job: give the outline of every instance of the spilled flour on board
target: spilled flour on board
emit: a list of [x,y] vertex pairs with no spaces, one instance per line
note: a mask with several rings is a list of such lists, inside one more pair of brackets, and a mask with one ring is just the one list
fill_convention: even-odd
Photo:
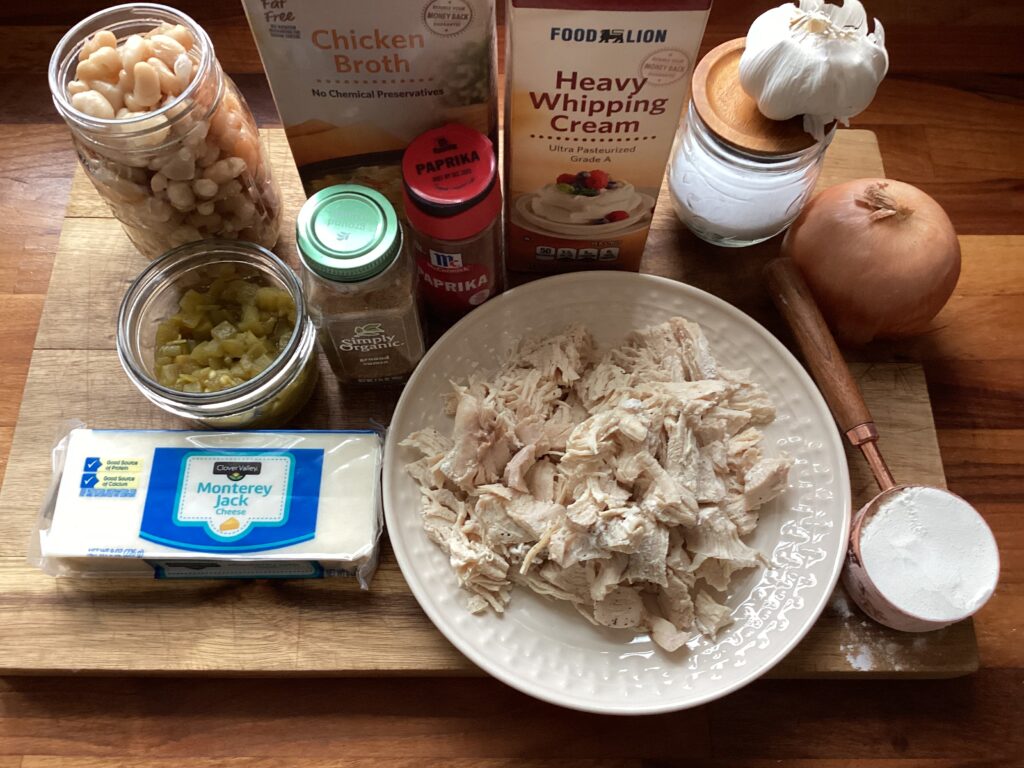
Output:
[[899,672],[913,668],[921,656],[927,652],[932,639],[930,635],[916,635],[913,639],[900,637],[901,642],[887,638],[888,630],[868,619],[852,602],[841,585],[832,593],[826,612],[842,620],[844,642],[840,643],[839,648],[850,668],[859,672]]
[[845,652],[848,663],[855,669],[859,671],[870,671],[874,669],[874,656],[870,648],[865,645],[856,646],[849,644],[843,644],[840,649]]

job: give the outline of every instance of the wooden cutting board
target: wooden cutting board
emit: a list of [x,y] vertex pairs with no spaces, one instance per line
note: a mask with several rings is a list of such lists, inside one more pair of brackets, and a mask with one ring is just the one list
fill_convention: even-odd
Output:
[[[0,674],[114,673],[289,675],[440,674],[479,673],[430,624],[408,590],[386,541],[380,567],[369,593],[347,580],[306,581],[202,582],[51,578],[25,565],[24,552],[41,501],[50,481],[50,448],[62,425],[74,418],[96,428],[169,428],[182,426],[141,397],[120,370],[114,347],[114,321],[123,290],[145,264],[80,170],[76,174],[36,342],[0,500]],[[968,621],[925,636],[888,631],[864,617],[839,590],[810,634],[771,674],[778,677],[849,676],[952,677],[977,670],[978,657],[973,625]],[[722,296],[788,339],[760,283],[760,267],[777,252],[777,241],[733,252],[699,243],[676,222],[663,190],[643,270],[680,279]],[[936,485],[945,483],[923,371],[916,364],[877,362],[854,367],[882,433],[884,452],[896,476]],[[294,426],[336,428],[362,426],[371,418],[387,424],[397,392],[340,392],[323,361],[320,389]],[[853,178],[884,175],[875,135],[865,131],[840,131],[826,158],[822,186]],[[294,217],[304,198],[281,130],[265,132],[288,212],[278,253],[295,264]],[[861,459],[850,453],[854,497],[858,506],[873,494],[873,482]]]

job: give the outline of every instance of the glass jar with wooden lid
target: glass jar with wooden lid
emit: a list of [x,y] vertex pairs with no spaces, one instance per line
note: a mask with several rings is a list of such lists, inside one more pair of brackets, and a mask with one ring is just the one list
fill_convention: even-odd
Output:
[[826,149],[834,136],[834,125],[827,128],[824,140],[818,141],[804,130],[801,116],[783,121],[769,120],[758,110],[756,102],[744,92],[739,83],[739,65],[746,41],[742,37],[716,47],[701,60],[693,74],[691,102],[673,148],[668,174],[672,202],[679,219],[700,238],[719,246],[740,247],[762,242],[783,231],[795,219],[813,193]]

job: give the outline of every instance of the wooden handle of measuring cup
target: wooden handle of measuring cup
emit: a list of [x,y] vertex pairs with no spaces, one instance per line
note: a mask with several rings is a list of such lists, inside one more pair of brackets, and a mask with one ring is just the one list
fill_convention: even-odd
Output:
[[764,271],[769,292],[776,306],[792,330],[808,367],[841,429],[855,446],[877,437],[872,417],[864,401],[862,394],[832,336],[805,281],[793,262],[787,258],[779,258],[769,263]]

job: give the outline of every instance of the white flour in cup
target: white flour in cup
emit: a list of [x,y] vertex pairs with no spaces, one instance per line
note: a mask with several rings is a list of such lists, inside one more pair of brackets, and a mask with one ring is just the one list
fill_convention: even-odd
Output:
[[891,495],[865,524],[861,532],[860,551],[863,566],[879,591],[895,606],[907,613],[930,621],[950,621],[968,616],[978,610],[992,594],[998,578],[999,558],[994,537],[981,516],[964,500],[948,492],[928,487],[910,487]]

